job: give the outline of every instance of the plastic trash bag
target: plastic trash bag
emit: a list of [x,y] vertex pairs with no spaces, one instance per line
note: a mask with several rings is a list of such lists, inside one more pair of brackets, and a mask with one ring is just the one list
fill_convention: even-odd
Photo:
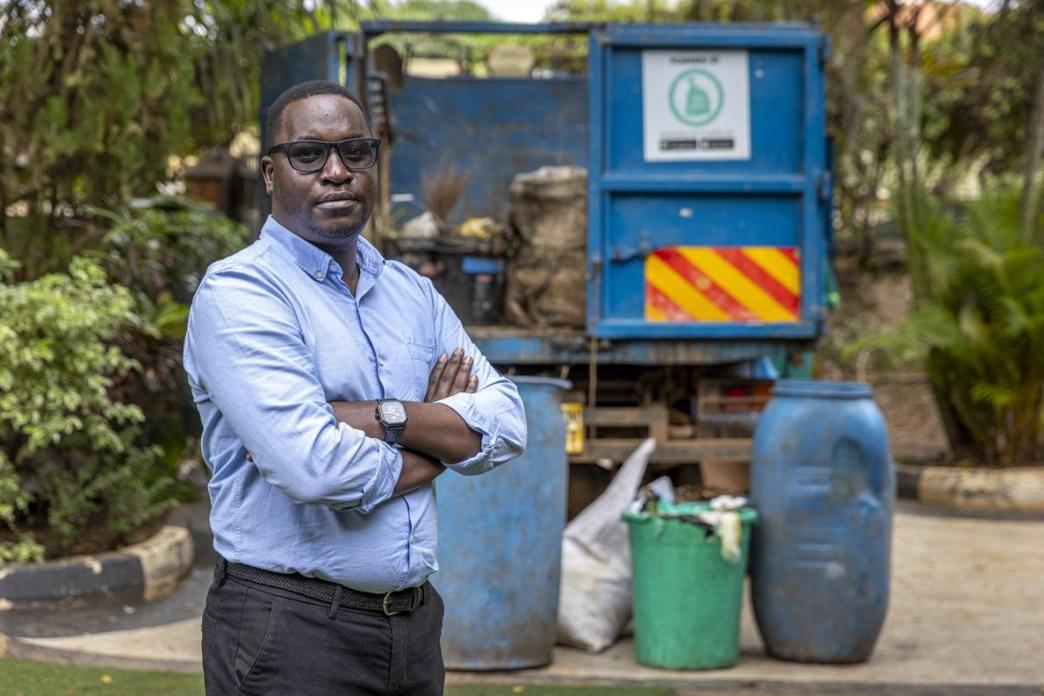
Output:
[[695,524],[704,528],[708,535],[715,534],[721,539],[721,557],[730,564],[739,561],[742,555],[743,527],[739,511],[747,505],[747,498],[727,495],[719,496],[709,501],[710,511],[696,512],[675,508],[675,494],[669,477],[662,477],[640,489],[639,493],[627,508],[629,513],[636,516],[647,513],[657,517],[677,519],[685,523]]
[[558,642],[597,653],[612,645],[621,633],[630,618],[632,609],[630,549],[626,524],[621,520],[621,514],[637,494],[650,457],[655,448],[655,439],[649,438],[642,443],[623,464],[603,494],[588,506],[565,527],[562,551],[562,570],[558,619]]

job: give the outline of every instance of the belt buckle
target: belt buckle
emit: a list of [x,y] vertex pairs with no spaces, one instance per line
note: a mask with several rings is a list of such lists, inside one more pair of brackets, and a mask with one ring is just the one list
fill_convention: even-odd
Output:
[[390,617],[391,616],[401,613],[400,611],[390,611],[388,604],[390,597],[393,593],[393,591],[388,591],[390,592],[385,593],[383,598],[382,605],[382,610],[385,615]]

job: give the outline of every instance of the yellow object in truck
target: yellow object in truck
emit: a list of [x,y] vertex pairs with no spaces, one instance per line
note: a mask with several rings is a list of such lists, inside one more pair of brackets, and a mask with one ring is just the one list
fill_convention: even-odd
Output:
[[570,455],[579,454],[583,452],[584,448],[584,429],[583,404],[576,402],[561,403],[561,409],[566,425],[566,453]]

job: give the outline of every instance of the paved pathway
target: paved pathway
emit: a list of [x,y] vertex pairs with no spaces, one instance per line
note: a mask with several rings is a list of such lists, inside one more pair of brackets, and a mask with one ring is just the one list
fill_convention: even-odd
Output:
[[[895,520],[892,597],[888,619],[875,654],[867,664],[847,666],[801,665],[766,658],[746,603],[741,634],[742,659],[734,669],[709,672],[675,672],[642,667],[633,660],[633,645],[626,639],[599,656],[559,647],[548,668],[505,674],[452,674],[451,681],[503,681],[520,684],[543,682],[660,684],[677,688],[694,688],[737,694],[745,683],[750,693],[787,693],[802,684],[802,693],[1005,694],[1044,694],[1044,521],[993,520],[939,516],[919,506],[903,504]],[[176,595],[151,605],[50,615],[0,615],[0,630],[17,638],[12,653],[127,666],[148,666],[185,671],[199,670],[199,615],[209,578],[206,555]]]

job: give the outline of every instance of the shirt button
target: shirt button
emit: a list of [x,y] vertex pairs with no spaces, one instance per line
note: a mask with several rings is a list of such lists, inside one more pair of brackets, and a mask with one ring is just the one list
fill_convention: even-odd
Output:
[[325,277],[325,272],[320,270],[314,273],[316,279],[322,281]]

